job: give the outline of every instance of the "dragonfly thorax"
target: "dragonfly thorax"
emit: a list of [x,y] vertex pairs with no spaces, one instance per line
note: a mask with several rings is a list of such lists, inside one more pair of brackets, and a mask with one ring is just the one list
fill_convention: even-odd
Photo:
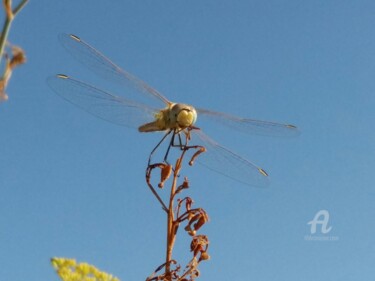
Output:
[[137,129],[141,132],[150,132],[170,130],[179,129],[184,129],[194,125],[197,119],[197,113],[194,107],[185,104],[177,103],[170,103],[167,108],[161,110],[155,114],[155,121],[142,125]]

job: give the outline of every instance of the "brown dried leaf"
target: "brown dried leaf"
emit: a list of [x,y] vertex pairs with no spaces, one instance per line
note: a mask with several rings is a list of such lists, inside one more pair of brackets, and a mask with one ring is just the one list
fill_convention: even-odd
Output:
[[0,101],[3,100],[8,100],[8,96],[5,91],[13,72],[14,68],[26,62],[26,58],[25,53],[20,47],[15,46],[11,46],[12,54],[11,59],[6,53],[5,57],[6,61],[5,65],[5,69],[2,77],[0,80]]
[[26,58],[25,53],[23,49],[17,46],[12,46],[12,57],[10,61],[10,68],[13,69],[19,65],[23,64],[26,62]]

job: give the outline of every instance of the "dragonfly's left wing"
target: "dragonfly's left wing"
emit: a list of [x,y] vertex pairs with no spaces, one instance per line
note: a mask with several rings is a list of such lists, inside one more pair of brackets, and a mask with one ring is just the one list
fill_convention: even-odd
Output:
[[64,99],[93,115],[105,120],[119,125],[136,128],[147,122],[153,121],[154,115],[157,110],[142,104],[137,103],[115,95],[65,75],[60,74],[49,78],[48,77],[47,82],[54,92],[55,92]]
[[269,181],[266,171],[249,161],[215,142],[200,130],[194,130],[191,131],[192,139],[192,144],[197,143],[205,147],[206,151],[198,156],[196,160],[197,162],[218,173],[228,177],[234,180],[251,186],[260,187],[264,187],[268,185]]
[[243,118],[231,115],[224,113],[212,111],[204,109],[197,109],[198,114],[198,118],[202,117],[210,120],[215,121],[235,129],[241,131],[252,134],[270,136],[276,136],[289,137],[296,136],[300,133],[296,126],[288,124],[284,124],[273,122],[263,121],[252,119]]
[[160,103],[156,105],[161,108],[170,103],[163,95],[140,79],[128,72],[122,69],[114,63],[111,60],[77,36],[69,34],[60,34],[59,39],[62,44],[69,53],[76,59],[86,66],[95,73],[104,78],[118,83],[127,87],[129,89],[123,94],[129,99],[138,101],[146,104],[150,104],[147,100],[152,99],[156,100]]

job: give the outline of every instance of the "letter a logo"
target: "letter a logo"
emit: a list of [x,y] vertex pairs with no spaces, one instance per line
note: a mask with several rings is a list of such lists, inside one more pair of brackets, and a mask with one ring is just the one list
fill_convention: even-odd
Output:
[[[332,226],[330,226],[327,230],[327,226],[329,218],[329,212],[326,210],[321,210],[317,212],[313,220],[307,223],[310,225],[311,225],[311,234],[315,234],[316,232],[317,223],[321,225],[321,233],[325,234],[331,231],[332,230]],[[321,220],[320,217],[323,217]]]

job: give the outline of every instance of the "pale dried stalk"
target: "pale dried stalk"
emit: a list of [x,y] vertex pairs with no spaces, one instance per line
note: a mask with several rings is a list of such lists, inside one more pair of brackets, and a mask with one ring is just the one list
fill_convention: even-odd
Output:
[[8,55],[4,55],[5,48],[7,43],[8,34],[12,23],[15,17],[27,3],[29,0],[23,0],[12,10],[12,0],[3,0],[3,4],[5,11],[6,15],[2,31],[0,37],[0,65],[3,55],[6,58],[5,69],[0,79],[0,101],[9,99],[5,91],[12,73],[13,69],[19,65],[24,63],[26,60],[24,52],[21,48],[17,47],[12,47],[12,56],[10,59]]
[[174,203],[173,205],[177,184],[177,182],[179,174],[181,168],[181,164],[183,160],[185,154],[187,150],[185,148],[180,156],[181,157],[177,159],[173,176],[173,180],[170,193],[168,213],[167,226],[167,241],[166,264],[166,276],[168,276],[170,272],[170,262],[168,262],[172,260],[172,253],[176,237],[176,234],[174,220]]

